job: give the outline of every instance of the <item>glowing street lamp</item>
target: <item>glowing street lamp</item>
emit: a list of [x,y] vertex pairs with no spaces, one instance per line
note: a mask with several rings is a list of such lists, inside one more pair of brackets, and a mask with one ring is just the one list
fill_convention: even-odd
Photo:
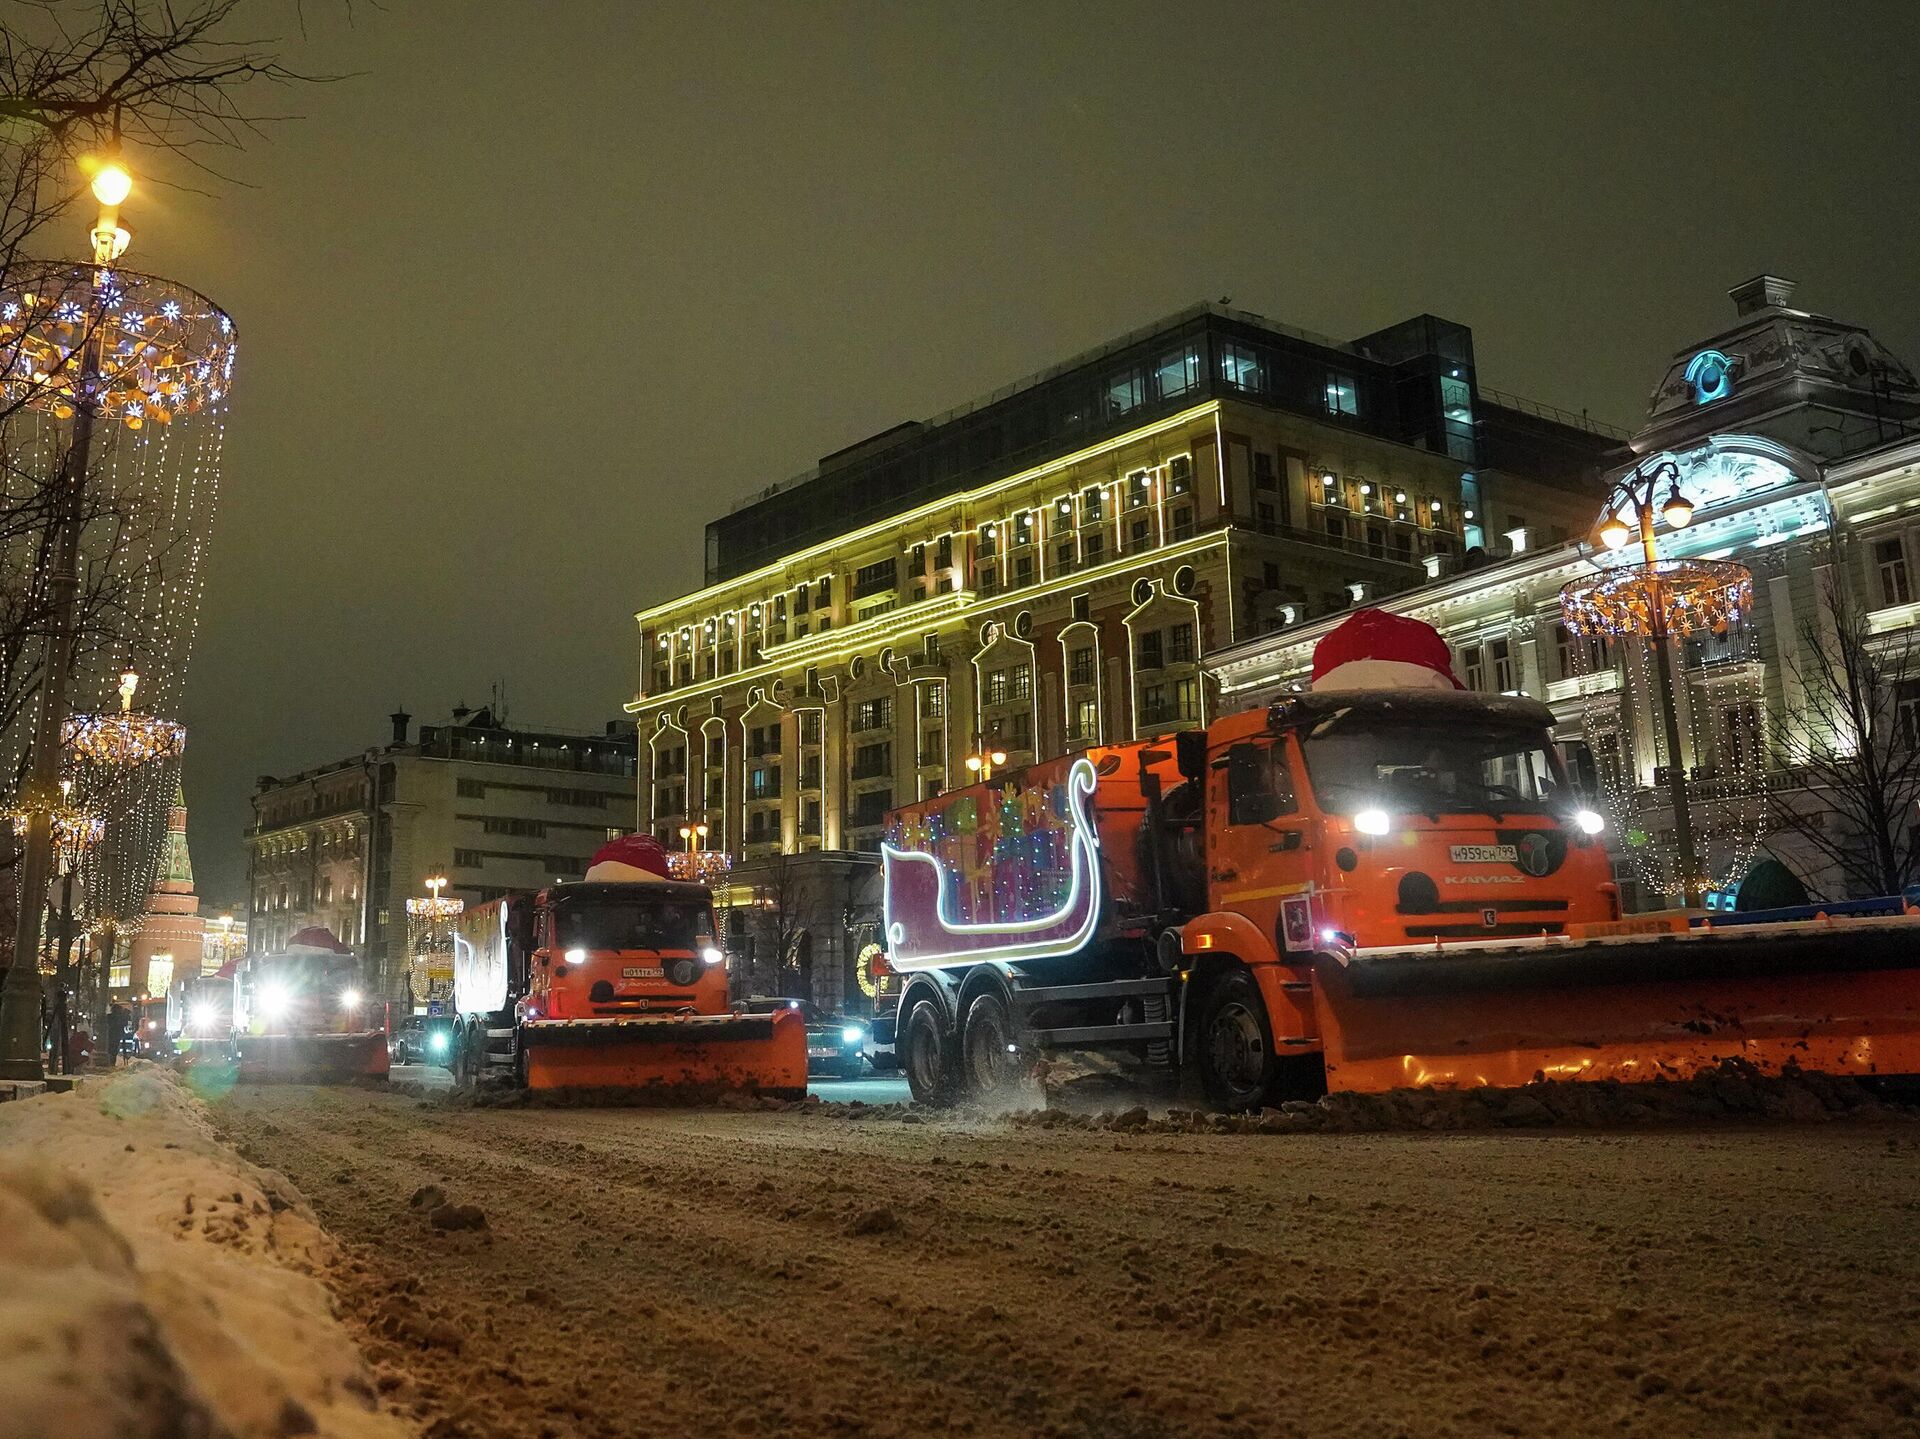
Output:
[[964,763],[966,768],[983,782],[990,780],[995,769],[1005,765],[1008,758],[1007,752],[997,746],[989,748],[977,732],[974,737],[974,750],[965,757]]

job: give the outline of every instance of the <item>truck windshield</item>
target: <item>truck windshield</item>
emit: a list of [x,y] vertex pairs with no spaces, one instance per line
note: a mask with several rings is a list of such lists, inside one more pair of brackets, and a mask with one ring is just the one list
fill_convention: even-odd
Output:
[[707,905],[683,900],[622,899],[564,902],[555,916],[556,945],[561,949],[614,950],[697,950],[711,942],[712,928]]
[[1570,796],[1547,738],[1539,730],[1504,726],[1446,727],[1349,712],[1323,722],[1300,736],[1310,781],[1323,811],[1351,814],[1370,807],[1434,816],[1453,813],[1540,813],[1560,809]]

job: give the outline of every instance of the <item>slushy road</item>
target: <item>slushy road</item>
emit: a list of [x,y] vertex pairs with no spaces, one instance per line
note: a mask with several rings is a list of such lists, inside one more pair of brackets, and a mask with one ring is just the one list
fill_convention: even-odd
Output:
[[[1891,1121],[1664,1131],[1259,1136],[1018,1129],[1003,1120],[852,1118],[830,1106],[817,1113],[473,1107],[450,1096],[273,1086],[233,1090],[211,1112],[252,1158],[288,1173],[353,1257],[335,1276],[342,1310],[401,1402],[434,1439],[655,1434],[1048,1435],[1071,1439],[1302,1435],[1920,1434],[1920,1124]],[[426,1185],[485,1212],[485,1229],[438,1231],[409,1198]]]
[[[826,1102],[846,1104],[856,1101],[871,1105],[906,1103],[910,1097],[904,1080],[896,1076],[870,1076],[857,1080],[849,1080],[815,1077],[810,1082],[809,1091]],[[393,1082],[439,1089],[451,1088],[452,1080],[448,1070],[441,1066],[395,1064],[390,1076]]]

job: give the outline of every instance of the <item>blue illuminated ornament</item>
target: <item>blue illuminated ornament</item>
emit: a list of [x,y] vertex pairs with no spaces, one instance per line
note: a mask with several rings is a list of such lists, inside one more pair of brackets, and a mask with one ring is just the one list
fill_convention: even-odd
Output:
[[1717,349],[1699,352],[1689,363],[1684,378],[1693,390],[1695,404],[1704,405],[1727,397],[1732,391],[1732,360]]

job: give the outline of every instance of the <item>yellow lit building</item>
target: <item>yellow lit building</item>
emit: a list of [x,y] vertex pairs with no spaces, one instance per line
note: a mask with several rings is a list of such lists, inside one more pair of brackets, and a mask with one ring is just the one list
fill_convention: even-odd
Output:
[[1205,652],[1541,544],[1558,544],[1592,517],[1593,477],[1617,446],[1610,433],[1479,389],[1468,330],[1427,315],[1349,343],[1314,337],[1241,312],[1201,305],[935,420],[901,426],[824,459],[812,473],[762,492],[707,527],[707,585],[637,612],[643,660],[631,711],[640,726],[639,824],[678,849],[683,829],[705,823],[705,844],[749,864],[781,853],[877,849],[889,808],[967,782],[967,756],[1000,750],[1011,767],[1087,746],[1203,723],[1214,704],[1200,661]]

